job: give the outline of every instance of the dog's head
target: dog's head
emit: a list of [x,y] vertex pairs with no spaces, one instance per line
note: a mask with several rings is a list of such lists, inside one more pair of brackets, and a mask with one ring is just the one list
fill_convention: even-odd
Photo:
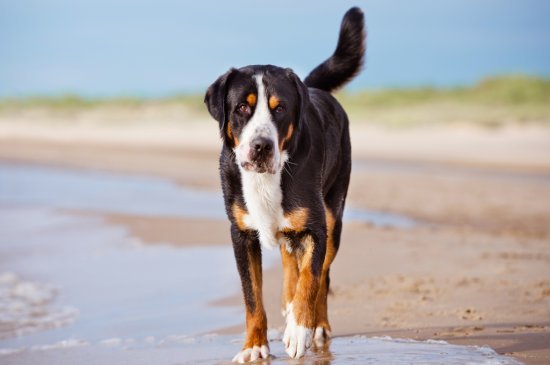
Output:
[[288,151],[292,151],[300,130],[301,121],[309,100],[307,88],[292,70],[271,66],[250,66],[239,69],[232,69],[220,77],[209,87],[205,96],[205,102],[211,115],[219,122],[220,132],[227,146],[234,150],[237,162],[242,171],[260,173],[268,172],[274,174],[281,170],[288,156]]

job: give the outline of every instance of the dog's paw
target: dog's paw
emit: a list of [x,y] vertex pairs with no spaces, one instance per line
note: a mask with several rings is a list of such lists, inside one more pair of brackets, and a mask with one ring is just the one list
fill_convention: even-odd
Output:
[[287,312],[287,323],[283,338],[283,342],[287,353],[291,358],[299,358],[303,357],[307,349],[312,346],[313,330],[297,324],[292,308],[291,304]]
[[322,346],[330,340],[331,334],[330,328],[323,326],[319,326],[315,328],[314,337],[313,335],[314,341],[316,346]]
[[269,356],[269,347],[266,345],[259,346],[254,346],[251,348],[245,348],[238,353],[233,359],[232,362],[243,363],[255,361],[259,359],[267,359]]

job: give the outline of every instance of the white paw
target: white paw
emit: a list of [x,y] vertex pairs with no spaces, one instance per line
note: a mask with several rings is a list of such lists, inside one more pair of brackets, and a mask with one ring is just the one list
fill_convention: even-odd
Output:
[[260,346],[255,346],[251,348],[246,348],[241,351],[233,358],[232,362],[245,363],[250,361],[251,362],[260,359],[267,359],[269,356],[269,346],[265,345]]
[[317,346],[321,346],[325,344],[330,338],[331,336],[331,332],[323,327],[318,326],[320,327],[316,327],[314,335],[314,339],[315,343]]
[[303,326],[297,325],[293,311],[292,304],[290,304],[287,310],[287,323],[283,338],[283,342],[287,353],[291,358],[299,358],[303,357],[307,349],[312,346],[313,330]]

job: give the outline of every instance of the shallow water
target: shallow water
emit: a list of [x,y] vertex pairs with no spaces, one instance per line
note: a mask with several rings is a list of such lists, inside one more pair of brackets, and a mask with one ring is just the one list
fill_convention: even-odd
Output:
[[[91,211],[132,214],[147,216],[163,216],[218,219],[226,219],[221,191],[213,191],[185,188],[168,180],[160,178],[92,171],[33,166],[27,166],[7,164],[0,164],[0,204],[29,204],[57,208],[85,210]],[[401,228],[410,228],[415,224],[414,220],[403,215],[354,208],[352,204],[348,204],[344,218],[349,221],[359,221],[378,226]]]
[[[143,246],[135,239],[129,238],[123,229],[105,225],[97,219],[88,217],[74,217],[45,208],[2,206],[0,210],[1,231],[0,236],[1,277],[6,278],[0,288],[0,299],[3,318],[16,312],[8,309],[17,305],[19,312],[19,323],[12,320],[13,334],[19,334],[24,323],[30,333],[20,338],[3,341],[6,346],[31,346],[58,342],[77,334],[89,341],[98,341],[114,336],[134,337],[163,336],[174,334],[192,334],[239,323],[238,309],[207,307],[209,301],[232,294],[239,289],[232,252],[229,247],[185,248],[185,250],[162,246]],[[18,296],[13,293],[14,287],[25,289]],[[3,337],[10,337],[9,329],[4,326]],[[205,271],[211,265],[217,269]],[[60,322],[60,313],[65,314]],[[52,328],[56,330],[40,331]]]
[[[240,343],[230,336],[207,335],[203,336],[178,338],[174,337],[158,340],[150,338],[139,341],[116,338],[100,343],[69,341],[46,347],[38,347],[3,355],[0,359],[9,364],[33,365],[39,362],[51,364],[63,363],[70,364],[111,364],[130,363],[135,365],[146,364],[231,364],[230,360],[234,354]],[[486,347],[462,346],[451,345],[442,341],[419,341],[387,338],[370,338],[358,336],[335,338],[326,346],[311,349],[303,359],[291,361],[285,354],[281,342],[277,340],[269,341],[272,354],[268,361],[256,362],[261,364],[346,365],[352,364],[373,365],[383,364],[404,365],[412,364],[435,365],[511,365],[522,364],[511,358],[498,355],[491,349]]]
[[[70,215],[59,208],[98,212],[118,212],[133,214],[224,219],[220,196],[210,192],[188,190],[163,179],[81,171],[0,164],[0,364],[70,363],[89,364],[106,363],[161,364],[196,363],[207,364],[228,362],[242,345],[242,336],[200,335],[242,322],[242,308],[210,307],[209,302],[241,291],[230,246],[179,249],[171,246],[142,245],[138,238],[129,237],[123,228],[106,224],[97,217]],[[338,364],[416,363],[433,364],[514,364],[510,358],[497,356],[491,349],[448,345],[440,342],[420,342],[358,337],[335,338],[329,348],[311,352],[303,363]],[[277,331],[270,330],[272,363],[288,363]],[[368,220],[367,216],[352,217],[349,219]],[[204,205],[204,209],[197,211],[196,205]],[[393,219],[388,224],[395,227]]]

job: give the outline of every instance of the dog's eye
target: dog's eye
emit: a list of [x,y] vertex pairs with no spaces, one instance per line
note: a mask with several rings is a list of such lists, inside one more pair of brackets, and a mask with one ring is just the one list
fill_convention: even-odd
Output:
[[249,106],[248,105],[243,103],[244,104],[239,104],[237,108],[237,112],[239,112],[241,114],[250,114],[251,110]]
[[276,106],[274,110],[275,113],[281,113],[285,111],[285,107],[284,106],[279,104],[279,105]]

